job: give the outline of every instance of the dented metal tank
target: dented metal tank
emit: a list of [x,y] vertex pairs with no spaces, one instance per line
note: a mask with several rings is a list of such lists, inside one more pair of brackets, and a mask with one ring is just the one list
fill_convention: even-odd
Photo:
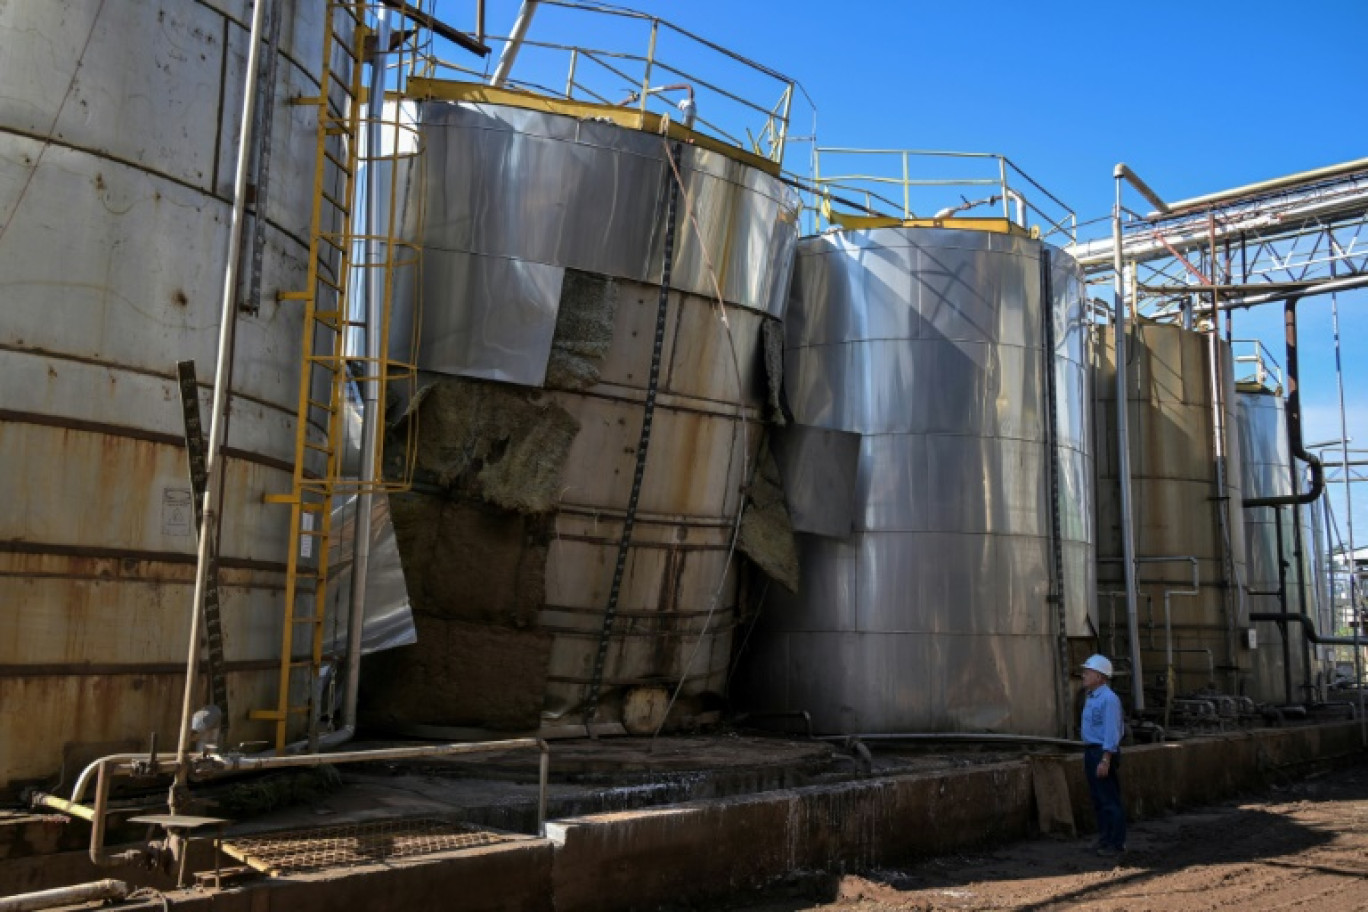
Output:
[[[801,241],[786,325],[786,391],[797,426],[782,465],[799,539],[801,586],[795,595],[772,587],[738,669],[736,692],[758,716],[805,711],[818,731],[882,733],[963,731],[1058,735],[1073,714],[1066,701],[1066,638],[1086,636],[1094,589],[1091,440],[1087,390],[1088,335],[1082,277],[1070,258],[1018,229],[994,231],[905,226],[833,233]],[[855,477],[848,502],[838,492],[840,434],[858,435]]]
[[[214,366],[251,5],[227,1],[125,0],[119,3],[0,3],[0,227],[0,409],[0,677],[0,789],[72,769],[99,753],[146,749],[151,732],[173,744],[178,726],[195,567],[195,541],[175,362],[196,361],[205,413]],[[261,495],[289,488],[300,341],[299,304],[277,304],[274,292],[303,286],[307,256],[314,128],[309,110],[280,103],[274,106],[274,150],[261,272],[257,310],[240,314],[226,454],[227,499],[222,520],[220,574],[232,735],[242,740],[266,735],[244,719],[247,709],[275,704],[287,519]],[[278,98],[315,94],[323,4],[285,2],[273,95]]]
[[476,85],[440,84],[419,112],[424,154],[404,207],[408,234],[424,248],[422,285],[399,295],[397,321],[420,320],[422,388],[400,422],[417,421],[415,491],[392,501],[418,628],[419,644],[375,659],[365,700],[370,719],[393,725],[535,730],[597,722],[638,731],[687,724],[714,710],[725,690],[738,588],[734,538],[758,450],[769,389],[763,369],[764,328],[783,313],[799,206],[772,163],[691,134],[614,122],[621,109],[564,102]]

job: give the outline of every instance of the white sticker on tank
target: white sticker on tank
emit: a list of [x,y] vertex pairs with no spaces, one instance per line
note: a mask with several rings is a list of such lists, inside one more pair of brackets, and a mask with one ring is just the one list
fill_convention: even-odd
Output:
[[165,487],[162,496],[162,535],[182,537],[189,536],[193,533],[193,518],[194,514],[191,488]]
[[312,556],[313,546],[313,536],[309,534],[314,529],[314,515],[310,513],[304,513],[301,517],[301,529],[304,534],[301,535],[300,546],[300,557],[306,560]]

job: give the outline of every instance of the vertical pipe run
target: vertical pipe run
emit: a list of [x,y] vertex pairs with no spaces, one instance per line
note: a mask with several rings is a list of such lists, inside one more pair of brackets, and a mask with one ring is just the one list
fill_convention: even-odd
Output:
[[361,384],[363,407],[359,484],[353,540],[354,554],[350,587],[347,657],[341,734],[344,739],[355,733],[370,550],[373,501],[372,487],[375,481],[378,425],[382,418],[379,409],[381,359],[380,342],[383,304],[388,271],[383,265],[390,253],[381,249],[381,222],[379,210],[382,196],[382,170],[380,164],[383,136],[384,101],[386,78],[384,49],[389,46],[389,16],[381,10],[377,19],[367,112],[366,249],[365,315],[363,376]]
[[1283,555],[1282,507],[1274,507],[1276,553],[1278,564],[1278,599],[1281,618],[1278,622],[1282,643],[1284,689],[1285,693],[1284,703],[1291,706],[1294,702],[1291,676],[1289,631],[1287,620],[1287,587],[1286,574],[1287,564]]
[[1116,179],[1116,198],[1113,209],[1114,335],[1115,341],[1118,472],[1121,514],[1120,518],[1131,676],[1132,710],[1136,715],[1144,711],[1143,670],[1140,655],[1135,553],[1132,518],[1127,389],[1126,323],[1121,213],[1122,165],[1118,165],[1114,175]]
[[[1344,477],[1344,488],[1349,552],[1348,556],[1350,620],[1353,625],[1355,644],[1353,648],[1355,671],[1355,683],[1359,699],[1359,717],[1361,725],[1361,743],[1368,748],[1368,718],[1365,714],[1364,698],[1365,692],[1363,673],[1361,635],[1364,620],[1359,611],[1357,571],[1355,560],[1355,542],[1353,522],[1351,479],[1340,341],[1337,295],[1331,294],[1332,318],[1335,348],[1335,362],[1341,431],[1340,446]],[[1335,264],[1332,258],[1331,266],[1333,279],[1335,273]]]
[[252,135],[252,126],[259,66],[258,59],[267,0],[255,0],[252,14],[234,189],[225,266],[213,397],[210,415],[207,463],[208,481],[205,494],[203,527],[199,539],[188,653],[177,750],[177,776],[170,797],[171,813],[178,813],[179,796],[188,780],[188,754],[192,713],[195,709],[202,621],[210,560],[217,547],[216,535],[219,492],[223,475],[221,454],[232,368],[232,356],[236,319],[236,287]]
[[1221,308],[1220,295],[1215,286],[1220,284],[1217,268],[1214,215],[1208,214],[1208,226],[1211,248],[1211,324],[1208,336],[1209,367],[1212,409],[1212,445],[1216,489],[1213,501],[1215,507],[1222,559],[1223,605],[1226,617],[1226,657],[1231,676],[1229,692],[1238,693],[1237,625],[1241,589],[1235,575],[1235,563],[1229,527],[1230,519],[1228,512],[1225,382],[1223,372],[1220,341],[1220,324]]

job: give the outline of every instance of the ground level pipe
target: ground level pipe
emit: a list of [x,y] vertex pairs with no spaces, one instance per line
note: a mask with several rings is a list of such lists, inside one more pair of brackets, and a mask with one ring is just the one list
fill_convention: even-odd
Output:
[[1086,745],[1080,741],[1050,737],[999,733],[947,732],[949,733],[878,733],[816,736],[815,740],[831,741],[892,742],[961,742],[984,743],[1036,744],[1062,746],[1081,749]]
[[123,881],[107,879],[93,882],[0,898],[0,912],[32,912],[59,907],[113,899],[117,900],[124,899],[129,893],[128,885]]

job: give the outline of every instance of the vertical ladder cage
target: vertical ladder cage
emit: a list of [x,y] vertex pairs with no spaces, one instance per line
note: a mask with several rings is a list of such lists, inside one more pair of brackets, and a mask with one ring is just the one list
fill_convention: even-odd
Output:
[[[401,181],[421,180],[418,134],[402,103],[383,105],[378,121],[368,117],[365,69],[377,58],[386,75],[372,81],[383,88],[393,84],[399,91],[419,60],[423,30],[392,3],[373,0],[326,0],[318,95],[293,98],[291,103],[317,109],[309,255],[304,289],[278,293],[279,300],[301,302],[303,324],[291,491],[265,496],[265,501],[290,506],[288,554],[276,705],[250,711],[250,718],[274,723],[274,747],[282,752],[301,720],[311,749],[316,749],[320,719],[320,681],[323,664],[338,657],[324,654],[330,576],[334,574],[335,497],[403,490],[411,483],[416,421],[403,422],[403,440],[391,442],[390,462],[382,463],[385,434],[375,434],[375,478],[359,478],[345,462],[350,389],[374,383],[381,422],[388,391],[396,384],[415,386],[418,314],[413,313],[413,335],[398,347],[407,356],[391,359],[390,318],[396,281],[412,282],[416,302],[420,263],[419,248],[397,238],[403,200]],[[358,225],[358,188],[363,166],[383,168],[379,199],[371,203],[384,215],[372,233]],[[356,284],[381,290],[378,355],[367,355],[365,310],[349,293]],[[396,26],[381,49],[375,26],[386,15]],[[357,517],[357,534],[368,534],[370,517]]]

